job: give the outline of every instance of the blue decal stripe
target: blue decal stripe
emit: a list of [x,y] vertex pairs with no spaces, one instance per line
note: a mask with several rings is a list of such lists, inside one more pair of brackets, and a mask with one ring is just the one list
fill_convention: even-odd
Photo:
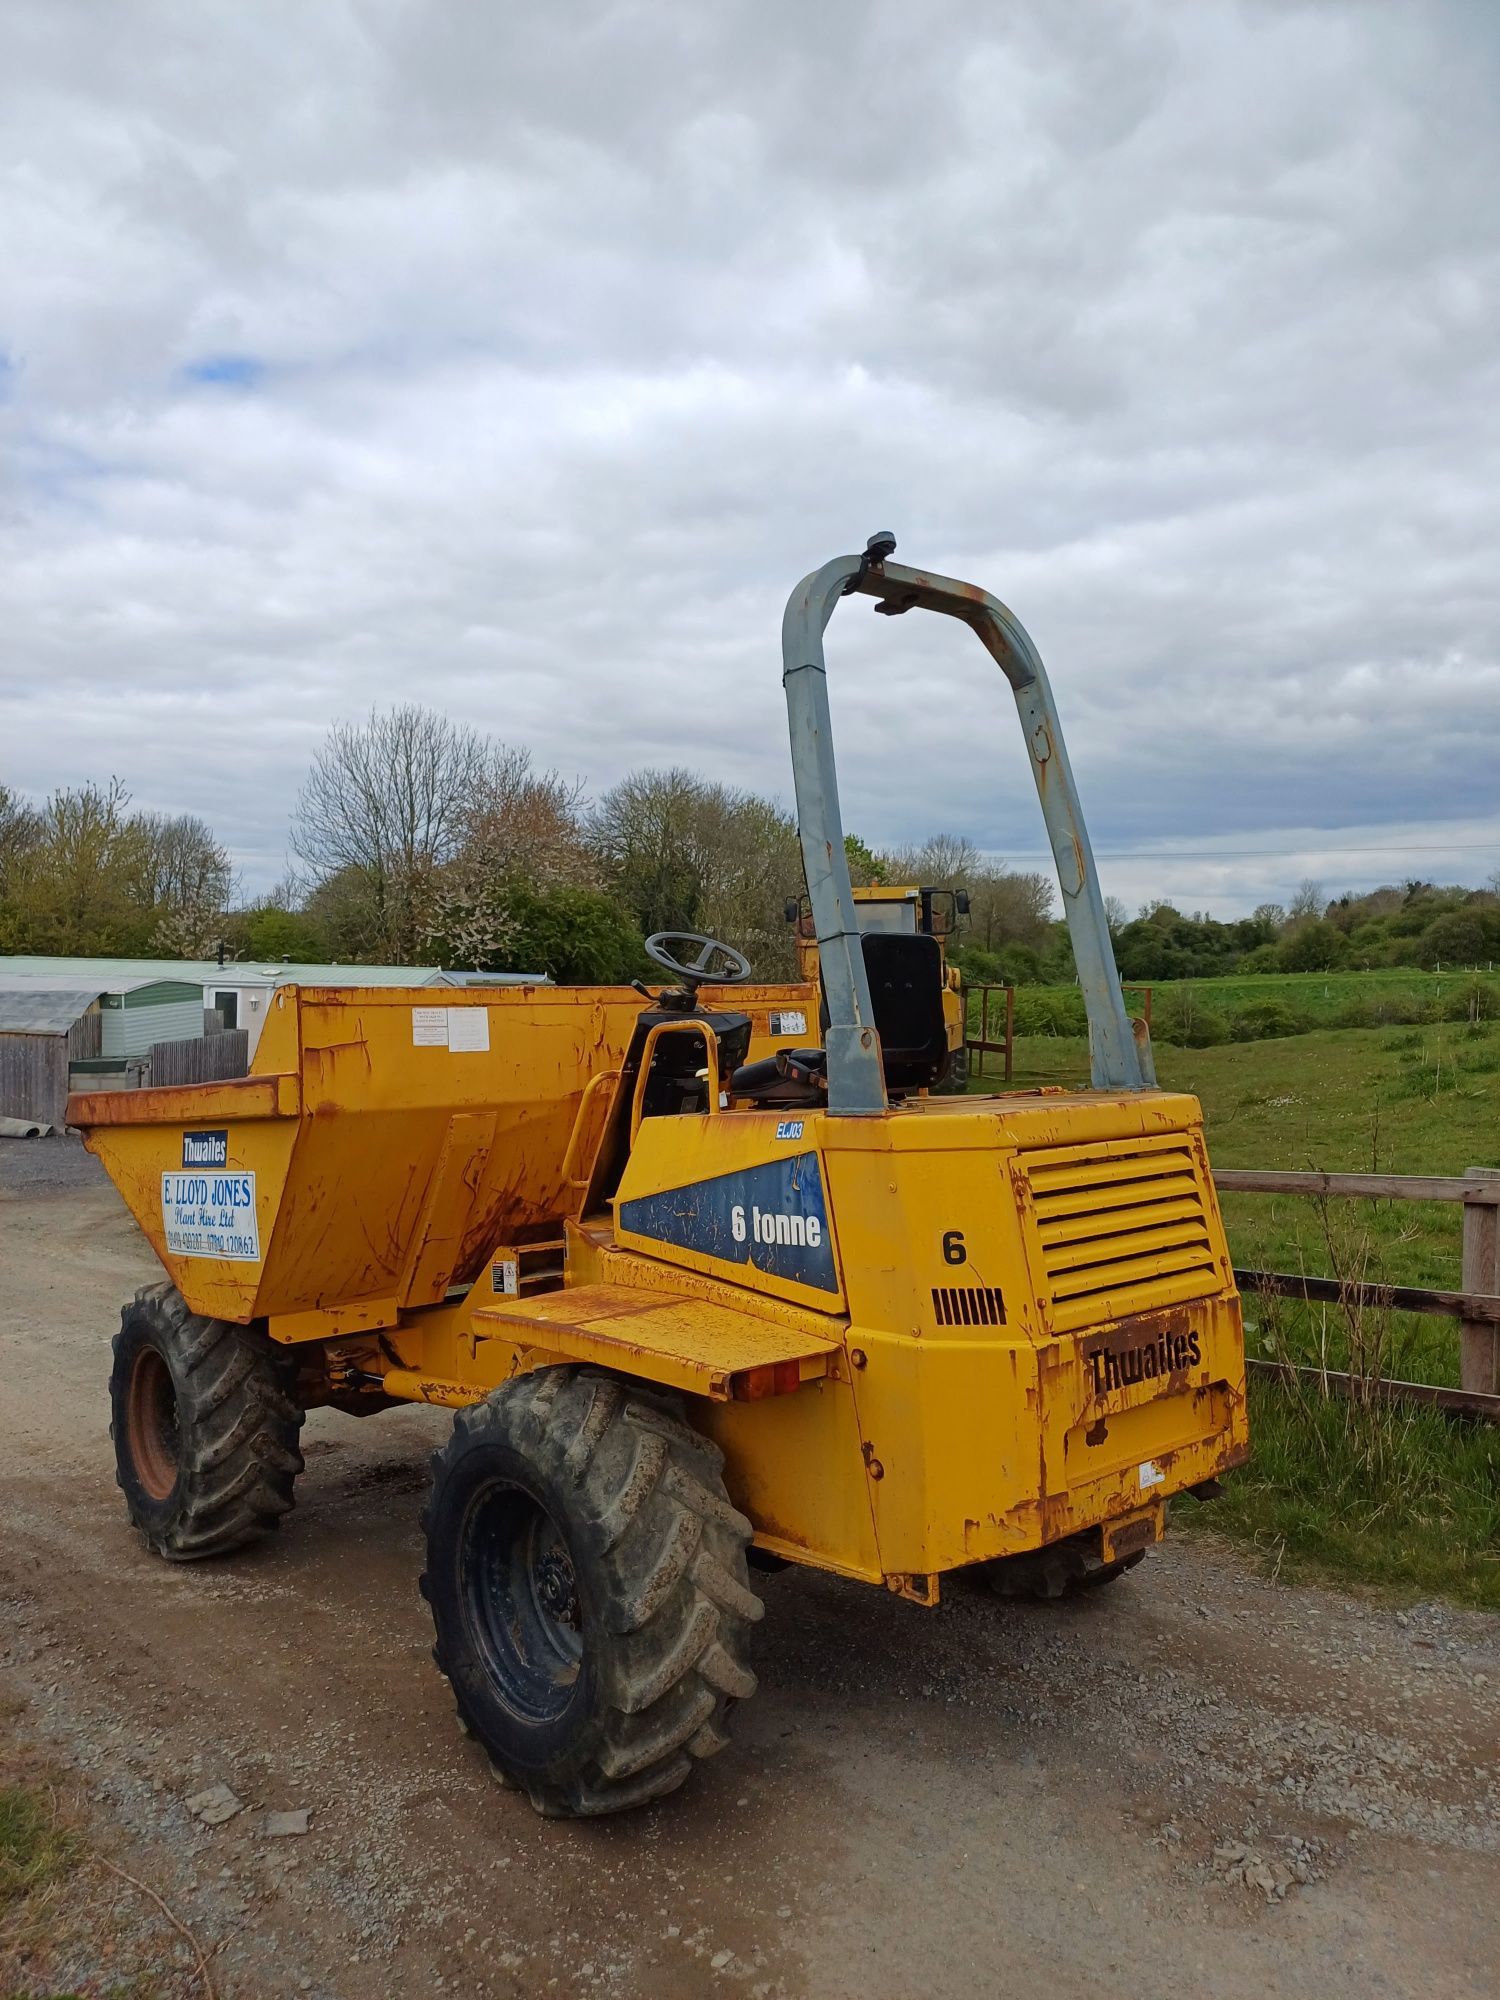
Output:
[[809,1152],[620,1203],[619,1222],[623,1230],[728,1263],[740,1264],[817,1289],[836,1293],[839,1287],[818,1156]]

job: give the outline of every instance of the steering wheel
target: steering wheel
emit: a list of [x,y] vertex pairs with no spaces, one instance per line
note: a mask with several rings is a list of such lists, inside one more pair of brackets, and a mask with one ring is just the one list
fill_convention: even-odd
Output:
[[[694,987],[704,983],[727,984],[743,983],[751,977],[751,964],[742,953],[721,941],[698,934],[681,932],[665,932],[652,935],[645,940],[645,953],[656,964]],[[680,957],[675,954],[685,948],[697,948],[696,956]],[[728,970],[718,971],[713,969],[716,959],[726,961]]]

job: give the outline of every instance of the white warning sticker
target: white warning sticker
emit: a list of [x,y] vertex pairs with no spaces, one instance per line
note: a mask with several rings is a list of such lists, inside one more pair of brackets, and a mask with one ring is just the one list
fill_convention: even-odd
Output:
[[161,1205],[166,1248],[170,1255],[256,1262],[260,1260],[255,1172],[241,1171],[202,1173],[169,1171],[162,1174]]
[[487,1052],[490,1047],[489,1024],[489,1008],[481,1006],[447,1008],[447,1046],[453,1052]]
[[414,1046],[431,1046],[444,1047],[448,1046],[447,1009],[443,1007],[413,1006],[412,1011],[412,1040]]
[[1141,1490],[1148,1490],[1157,1485],[1165,1483],[1166,1475],[1151,1459],[1140,1463],[1138,1470],[1139,1486]]
[[806,1013],[799,1010],[784,1010],[779,1012],[772,1012],[769,1017],[769,1032],[773,1035],[802,1035],[806,1033]]

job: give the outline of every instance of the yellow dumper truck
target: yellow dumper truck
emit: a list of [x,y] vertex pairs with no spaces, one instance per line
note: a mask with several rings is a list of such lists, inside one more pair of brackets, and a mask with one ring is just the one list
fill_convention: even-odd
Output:
[[[827,1021],[820,1042],[803,992],[751,987],[744,958],[708,938],[653,938],[649,949],[670,980],[658,993],[521,988],[452,992],[279,990],[249,1077],[200,1087],[74,1098],[70,1109],[158,1252],[168,1277],[124,1307],[111,1388],[119,1478],[130,1515],[152,1549],[173,1560],[223,1554],[276,1523],[292,1505],[304,1411],[324,1404],[359,1414],[415,1401],[453,1409],[452,1435],[433,1459],[422,1586],[459,1714],[505,1780],[553,1815],[608,1813],[664,1796],[724,1743],[731,1707],[754,1692],[755,1569],[799,1562],[883,1587],[930,1608],[954,1571],[1045,1594],[1116,1577],[1160,1536],[1170,1495],[1203,1491],[1247,1453],[1241,1319],[1195,1100],[1155,1088],[1148,1044],[1126,1020],[1088,841],[1045,672],[1020,622],[981,589],[895,564],[885,535],[808,576],[790,598],[782,635],[798,818]],[[860,594],[889,616],[925,609],[972,627],[1013,690],[1051,842],[1091,1025],[1092,1088],[983,1097],[934,1095],[949,1059],[938,939],[918,931],[861,930],[847,875],[835,777],[822,634],[840,600]]]

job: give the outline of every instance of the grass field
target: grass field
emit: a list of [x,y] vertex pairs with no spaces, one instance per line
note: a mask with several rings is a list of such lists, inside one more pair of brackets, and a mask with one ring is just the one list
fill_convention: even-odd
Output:
[[[1464,1425],[1433,1413],[1354,1405],[1257,1381],[1251,1394],[1256,1458],[1202,1518],[1255,1541],[1273,1561],[1321,1565],[1353,1578],[1500,1608],[1500,1427]],[[1158,1074],[1164,1086],[1192,1091],[1203,1103],[1211,1158],[1223,1167],[1459,1173],[1472,1165],[1500,1168],[1500,1023],[1372,1031],[1321,1031],[1274,1041],[1198,1050],[1157,1046]],[[1456,1205],[1309,1200],[1300,1197],[1237,1195],[1223,1202],[1236,1265],[1458,1289],[1462,1216]],[[1366,1313],[1352,1325],[1339,1310],[1246,1297],[1247,1342],[1251,1350],[1295,1361],[1347,1366],[1351,1342],[1362,1344],[1386,1375],[1446,1383],[1457,1381],[1457,1322],[1423,1315]],[[1087,1051],[1083,1041],[1038,1037],[1018,1042],[1015,1086],[1087,1082]]]

